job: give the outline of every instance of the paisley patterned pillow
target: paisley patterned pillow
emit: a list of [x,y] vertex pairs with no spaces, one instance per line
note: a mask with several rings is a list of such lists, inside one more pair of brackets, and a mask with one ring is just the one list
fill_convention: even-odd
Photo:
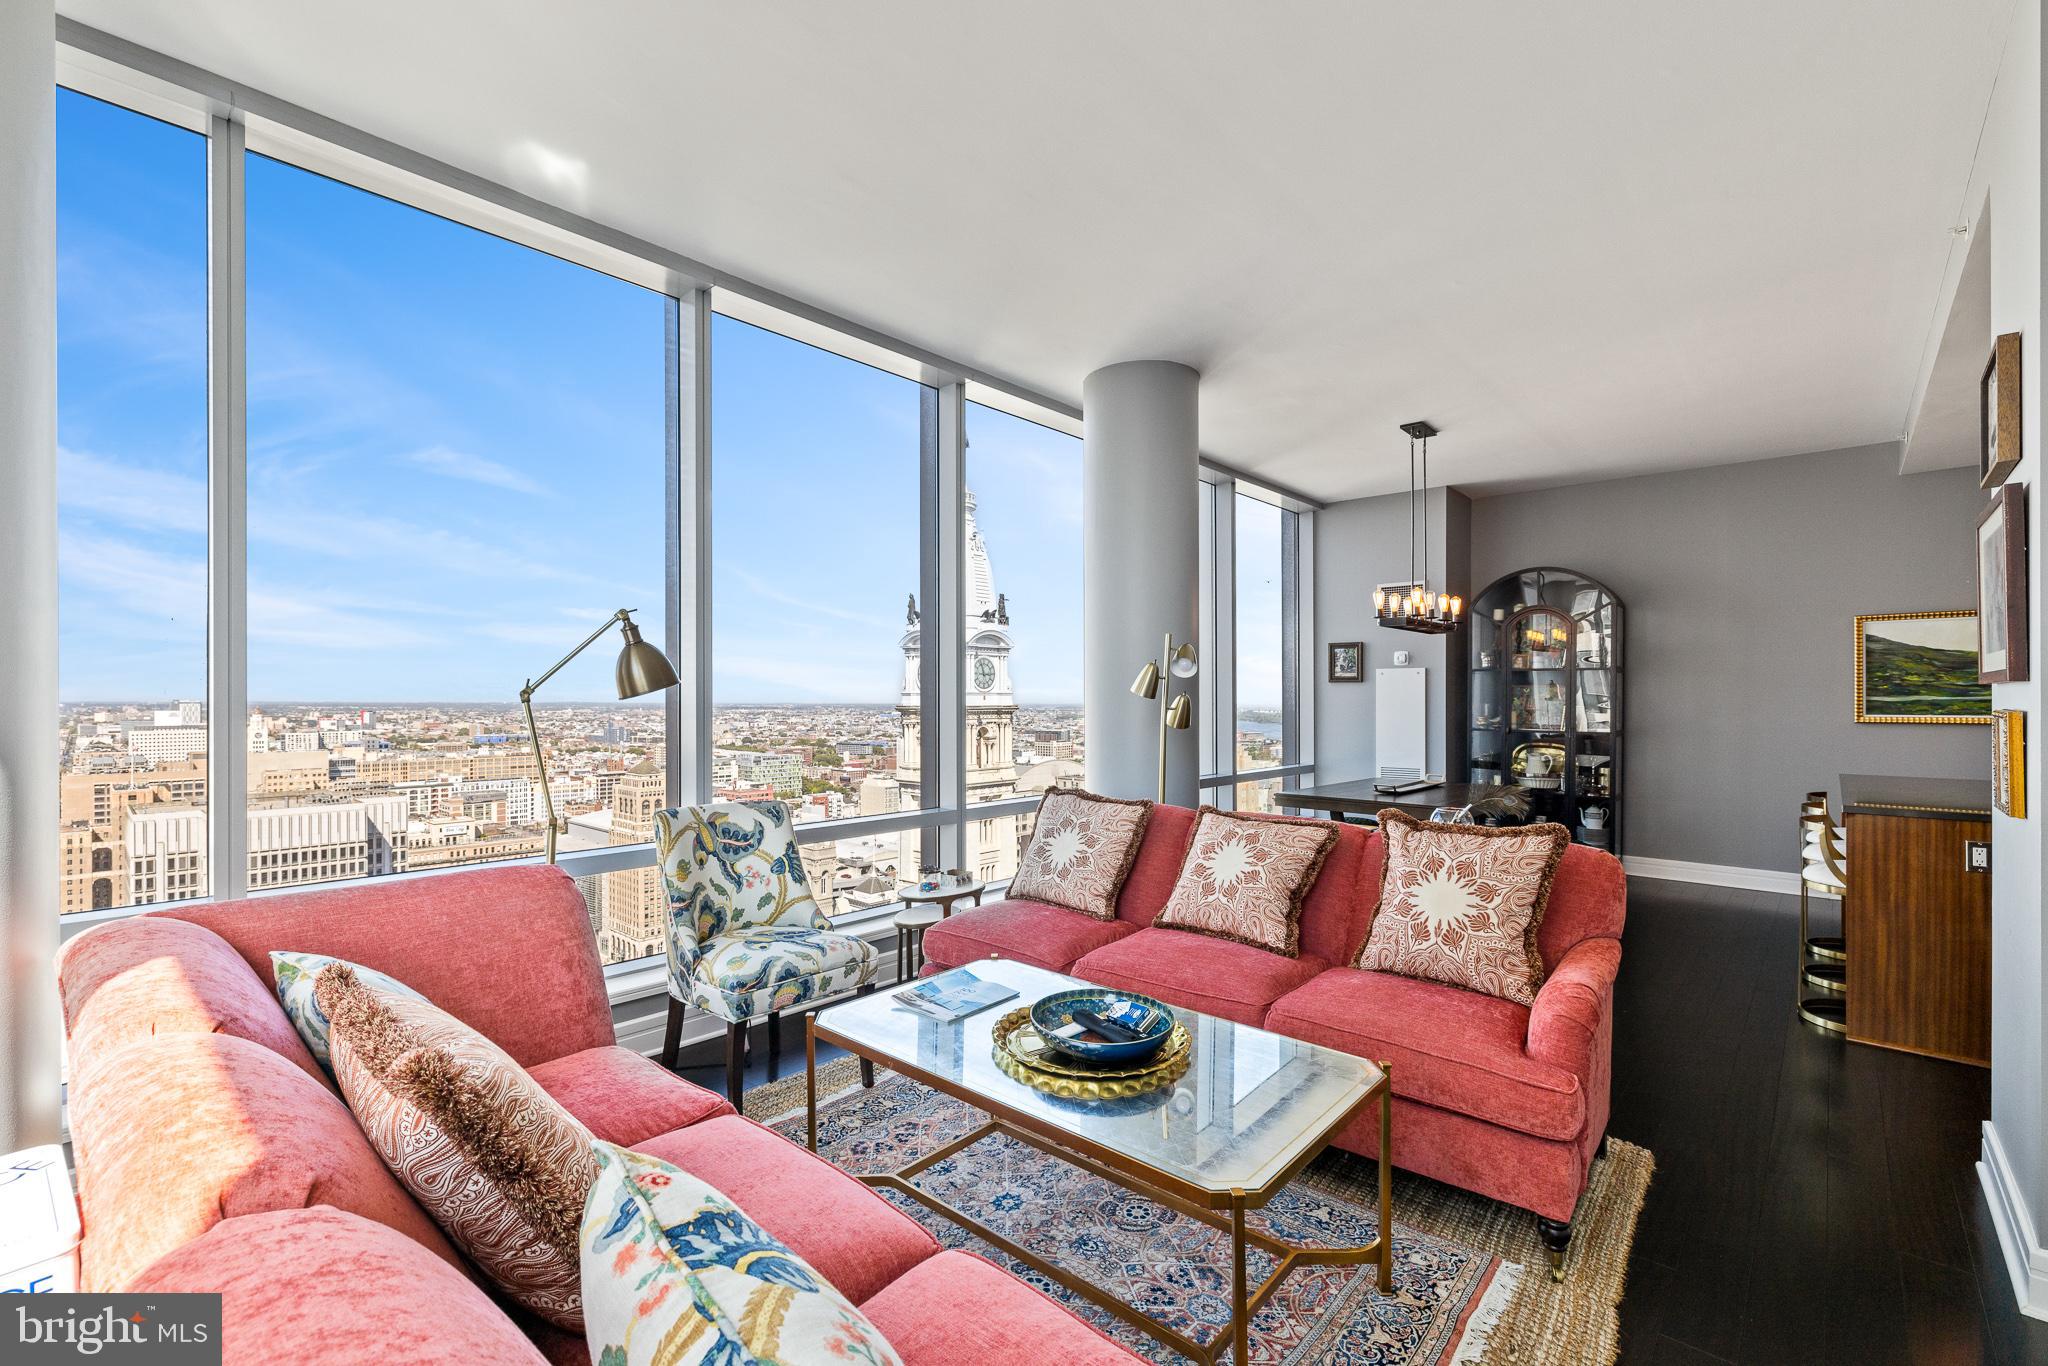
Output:
[[1117,899],[1136,858],[1152,802],[1106,798],[1079,791],[1049,791],[1041,800],[1030,842],[1009,887],[1009,895],[1071,909],[1102,920],[1115,920]]
[[1174,890],[1154,924],[1213,936],[1292,957],[1299,955],[1299,926],[1302,904],[1338,834],[1328,822],[1266,819],[1235,814],[1204,805],[1200,811]]
[[[318,1063],[332,1074],[329,1046],[330,1022],[318,1003],[314,989],[314,980],[320,970],[342,960],[311,953],[274,951],[270,954],[277,994],[288,1017]],[[409,987],[375,970],[350,964],[359,980],[417,999],[425,999]]]
[[352,965],[337,962],[320,969],[313,986],[320,1008],[331,1022],[330,1045],[336,1081],[371,1145],[406,1189],[487,1277],[515,1301],[570,1332],[583,1328],[578,1227],[595,1170],[591,1134],[493,1043],[428,1002],[365,980]]
[[692,1366],[747,1362],[841,1362],[895,1366],[900,1360],[875,1327],[823,1277],[708,1184],[658,1159],[600,1141],[595,1144],[596,1175],[583,1214],[581,1237],[586,1336],[594,1366]]
[[1379,907],[1356,966],[1445,983],[1531,1006],[1545,975],[1537,940],[1554,872],[1571,839],[1566,827],[1552,823],[1518,827],[1486,827],[1418,821],[1395,810],[1380,814],[1386,847]]

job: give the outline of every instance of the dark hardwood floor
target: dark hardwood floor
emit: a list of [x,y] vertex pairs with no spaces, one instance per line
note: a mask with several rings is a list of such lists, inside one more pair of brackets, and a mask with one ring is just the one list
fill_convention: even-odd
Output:
[[[1848,1043],[1803,1026],[1794,1013],[1796,898],[1635,878],[1617,994],[1611,1134],[1650,1147],[1658,1167],[1639,1226],[1621,1316],[1623,1366],[1710,1366],[1713,1362],[1853,1366],[2048,1365],[2048,1324],[2026,1319],[2017,1310],[1974,1169],[1990,1097],[1987,1071]],[[717,1091],[725,1085],[720,1043],[685,1051],[680,1074]],[[766,1080],[765,1041],[757,1030],[747,1084]],[[783,1061],[784,1076],[802,1069],[800,1026]],[[1831,932],[1833,906],[1817,902]]]
[[[1617,986],[1612,1134],[1650,1147],[1658,1166],[1638,1230],[1621,1317],[1624,1363],[1635,1366],[1720,1362],[1938,1366],[1956,1363],[2048,1363],[2048,1325],[2019,1314],[1974,1169],[1989,1103],[1988,1071],[1849,1043],[1802,1025],[1793,1010],[1797,937],[1796,898],[1632,878],[1624,962]],[[1832,930],[1832,903],[1816,903],[1827,923]]]

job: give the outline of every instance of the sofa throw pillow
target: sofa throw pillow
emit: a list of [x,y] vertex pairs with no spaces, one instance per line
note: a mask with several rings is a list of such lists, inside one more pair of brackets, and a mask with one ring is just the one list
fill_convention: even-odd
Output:
[[[320,970],[341,960],[313,953],[274,951],[270,954],[276,993],[289,1020],[319,1065],[332,1074],[329,1046],[330,1023],[320,1006],[314,992],[314,980]],[[415,991],[386,975],[360,965],[350,964],[359,979],[416,999],[424,999]]]
[[578,1231],[594,1172],[591,1134],[496,1045],[425,1000],[373,983],[351,964],[336,962],[316,973],[314,991],[331,1026],[329,1044],[337,1083],[371,1145],[411,1195],[487,1277],[515,1301],[570,1332],[582,1330]]
[[1133,866],[1152,807],[1149,801],[1106,798],[1075,790],[1050,791],[1042,798],[1030,842],[1009,887],[1009,895],[1075,910],[1101,920],[1114,920],[1119,893]]
[[1386,849],[1378,908],[1356,965],[1361,968],[1432,980],[1532,1006],[1545,972],[1538,948],[1538,933],[1555,870],[1571,840],[1566,827],[1552,823],[1518,827],[1487,827],[1419,821],[1395,810],[1380,814]]
[[593,1366],[690,1366],[733,1363],[861,1363],[890,1366],[900,1360],[873,1324],[810,1266],[711,1186],[666,1162],[601,1141],[595,1144],[596,1175],[583,1214],[581,1236],[585,1329]]
[[1338,836],[1335,827],[1326,822],[1270,820],[1235,814],[1204,806],[1200,811],[1173,891],[1155,925],[1206,934],[1291,957],[1299,956],[1299,924],[1303,901]]

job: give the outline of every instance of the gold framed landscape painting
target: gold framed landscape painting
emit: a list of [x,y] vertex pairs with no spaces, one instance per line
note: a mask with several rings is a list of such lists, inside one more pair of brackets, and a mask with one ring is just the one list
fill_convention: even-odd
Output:
[[1997,809],[2007,816],[2023,819],[2027,816],[2025,769],[2025,713],[2017,710],[1996,711],[1994,783],[1994,799]]
[[1860,723],[1991,724],[1991,686],[1979,681],[1978,613],[1967,610],[1861,615],[1855,618],[1855,720]]

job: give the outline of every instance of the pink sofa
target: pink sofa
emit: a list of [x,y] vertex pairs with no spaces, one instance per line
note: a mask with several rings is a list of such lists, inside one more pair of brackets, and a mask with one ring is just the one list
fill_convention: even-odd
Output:
[[1127,1366],[1138,1360],[1025,1283],[966,1253],[942,1250],[925,1230],[854,1178],[734,1112],[727,1101],[618,1046],[586,907],[570,879],[553,867],[486,870],[162,912],[98,926],[67,943],[58,963],[70,1065],[70,1116],[83,1212],[83,1289],[223,1292],[227,1361],[274,1361],[285,1343],[292,1359],[323,1362],[587,1362],[585,1342],[497,1302],[385,1168],[275,1001],[267,953],[280,948],[331,954],[389,972],[492,1038],[598,1136],[672,1161],[712,1182],[858,1303],[908,1362],[1024,1366],[1049,1359]]
[[[1574,844],[1557,870],[1538,940],[1548,975],[1532,1009],[1457,988],[1349,967],[1365,940],[1377,905],[1385,843],[1380,833],[1345,823],[1304,904],[1298,959],[1152,924],[1172,892],[1197,812],[1163,805],[1154,810],[1112,922],[1036,902],[1009,899],[966,911],[931,927],[923,937],[928,973],[995,955],[1019,960],[1393,1064],[1395,1160],[1403,1168],[1530,1210],[1556,1265],[1561,1267],[1572,1216],[1605,1133],[1609,1102],[1613,984],[1620,960],[1627,887],[1619,861],[1609,854]],[[1376,1157],[1377,1121],[1367,1115],[1340,1136],[1338,1146]]]

